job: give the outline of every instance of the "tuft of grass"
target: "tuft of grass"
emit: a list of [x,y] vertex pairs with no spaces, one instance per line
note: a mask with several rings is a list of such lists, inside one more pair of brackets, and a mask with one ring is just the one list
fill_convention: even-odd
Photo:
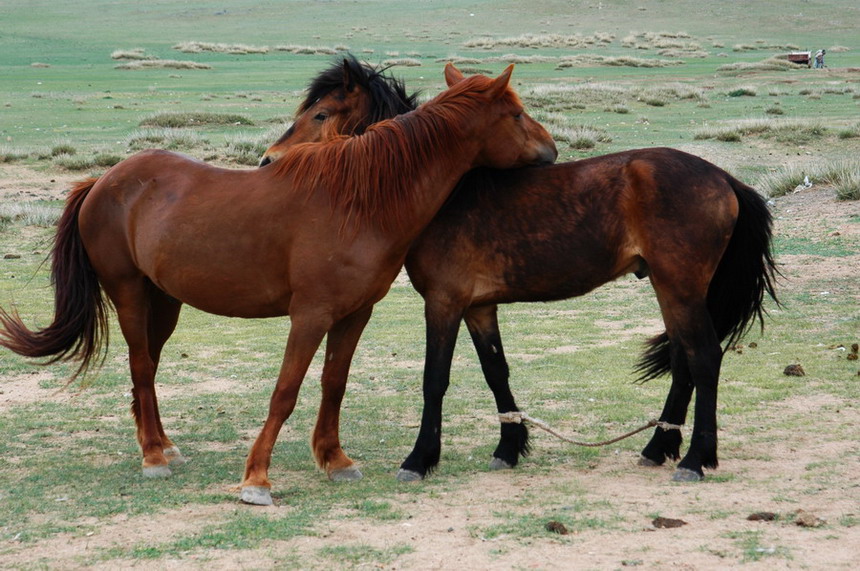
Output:
[[186,41],[173,46],[173,49],[185,53],[196,53],[207,52],[224,53],[234,55],[259,54],[267,54],[271,49],[267,46],[254,46],[243,44],[235,44],[217,43],[193,41]]
[[184,127],[197,127],[209,125],[235,125],[250,126],[254,125],[253,121],[246,116],[237,114],[223,113],[197,112],[163,112],[153,114],[141,120],[140,126],[145,127],[179,128]]
[[259,164],[260,158],[268,147],[272,138],[265,138],[261,135],[253,136],[240,136],[228,139],[225,153],[228,158],[241,165],[255,166]]
[[778,141],[794,145],[807,143],[815,139],[823,137],[827,133],[827,129],[816,120],[759,118],[734,121],[725,125],[703,127],[694,132],[694,138],[698,140],[713,139],[723,141],[738,141],[743,136],[751,136],[772,137]]
[[735,72],[758,71],[789,71],[797,69],[797,65],[787,60],[773,57],[757,62],[737,62],[729,64],[725,64],[718,67],[716,71],[723,72]]
[[742,97],[746,96],[750,97],[754,97],[758,94],[755,88],[750,86],[745,86],[733,89],[727,92],[728,97]]
[[117,60],[128,60],[132,61],[149,60],[158,59],[154,56],[148,56],[143,48],[132,48],[134,49],[123,50],[119,49],[115,50],[111,53],[111,58]]
[[81,171],[96,168],[108,168],[123,160],[123,157],[112,153],[102,152],[90,156],[61,154],[54,158],[54,164],[62,168],[73,171]]
[[790,165],[766,174],[759,179],[757,186],[770,197],[783,196],[804,185],[807,177],[813,185],[817,184],[835,187],[839,200],[860,200],[860,161],[837,161],[828,163],[805,166]]
[[422,65],[421,61],[416,58],[393,58],[382,61],[382,67],[393,67],[397,66],[406,67],[417,67]]
[[291,45],[278,45],[274,47],[274,51],[283,51],[298,55],[335,55],[340,51],[349,51],[348,47],[340,45],[334,48],[325,46],[306,46],[289,44]]
[[0,163],[10,163],[27,159],[31,153],[24,150],[11,148],[7,146],[2,146],[0,149]]
[[860,122],[845,128],[838,131],[837,135],[839,139],[849,139],[856,138],[860,137]]
[[133,150],[139,150],[156,147],[172,150],[185,149],[192,149],[206,144],[208,141],[199,134],[192,130],[179,128],[145,128],[137,130],[130,134],[126,140],[126,145]]
[[61,213],[60,207],[37,202],[5,202],[0,204],[0,229],[11,223],[16,222],[23,225],[34,226],[53,226]]
[[580,54],[572,56],[563,56],[559,61],[557,69],[562,69],[574,67],[603,66],[628,67],[641,68],[658,68],[676,65],[680,65],[684,62],[678,60],[674,60],[650,58],[644,58],[628,56],[614,57],[587,54]]
[[195,70],[206,70],[211,69],[211,65],[192,61],[151,59],[139,60],[116,65],[114,69],[125,70],[138,70],[160,68]]

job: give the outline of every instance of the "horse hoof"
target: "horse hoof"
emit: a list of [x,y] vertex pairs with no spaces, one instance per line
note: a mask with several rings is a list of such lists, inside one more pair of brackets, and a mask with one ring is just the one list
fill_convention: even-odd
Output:
[[353,466],[348,466],[350,467],[329,471],[328,478],[334,482],[344,482],[361,480],[363,476],[359,469]]
[[166,465],[157,465],[155,466],[144,466],[142,470],[144,478],[150,478],[154,479],[159,478],[166,478],[172,475],[170,468]]
[[493,457],[489,464],[489,469],[494,471],[503,470],[513,469],[515,467],[506,461],[496,457]]
[[397,474],[396,479],[401,482],[414,482],[423,480],[423,476],[419,473],[411,470],[399,469]]
[[644,456],[640,456],[637,465],[645,467],[658,467],[662,465],[657,462]]
[[172,446],[163,450],[164,455],[168,460],[169,465],[173,466],[177,466],[182,465],[188,462],[188,459],[182,455],[178,447]]
[[677,468],[674,474],[673,473],[672,481],[679,482],[695,482],[703,480],[703,476],[696,472],[692,470],[684,468]]
[[269,506],[273,505],[273,500],[271,496],[270,489],[262,486],[246,486],[241,488],[240,500],[244,503],[252,505]]

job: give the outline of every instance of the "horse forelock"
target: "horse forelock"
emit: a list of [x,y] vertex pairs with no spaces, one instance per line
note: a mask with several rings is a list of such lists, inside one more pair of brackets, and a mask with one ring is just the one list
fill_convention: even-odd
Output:
[[[307,143],[294,146],[276,163],[279,175],[290,175],[310,191],[328,191],[334,208],[345,212],[342,229],[350,225],[372,225],[385,229],[398,228],[407,222],[417,197],[411,192],[428,168],[446,169],[445,160],[453,162],[461,158],[470,118],[490,103],[488,93],[491,80],[476,76],[467,79],[419,107],[416,111],[371,125],[364,134],[351,137],[342,137],[317,143]],[[517,97],[510,90],[508,96]]]
[[304,101],[300,104],[297,114],[305,112],[319,100],[344,86],[344,64],[348,67],[350,76],[358,86],[369,94],[370,107],[366,124],[368,125],[415,109],[419,92],[408,95],[405,86],[402,81],[385,74],[385,69],[377,69],[366,63],[360,62],[352,53],[338,58],[329,68],[321,72],[311,83],[307,89]]

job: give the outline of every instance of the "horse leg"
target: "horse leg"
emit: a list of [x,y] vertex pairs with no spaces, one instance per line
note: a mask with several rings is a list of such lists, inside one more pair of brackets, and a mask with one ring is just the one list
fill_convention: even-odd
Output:
[[[670,343],[671,359],[672,381],[669,393],[659,420],[670,424],[683,425],[686,420],[688,406],[692,396],[694,385],[686,355],[679,342]],[[676,460],[680,459],[680,446],[682,442],[682,435],[680,430],[675,429],[665,430],[661,427],[657,427],[651,439],[642,452],[639,465],[646,466],[662,466],[666,459]]]
[[103,286],[115,307],[120,327],[129,349],[129,363],[133,387],[132,391],[133,399],[131,409],[137,426],[137,438],[143,454],[143,474],[147,477],[168,477],[171,473],[168,460],[164,453],[165,443],[158,414],[154,382],[157,360],[153,357],[161,352],[159,346],[153,354],[150,342],[151,315],[149,309],[151,283],[143,278],[137,277],[116,282],[103,280]]
[[325,470],[331,481],[352,481],[361,479],[362,475],[351,459],[343,452],[339,439],[339,422],[341,405],[345,391],[352,358],[361,335],[372,313],[372,306],[361,310],[339,321],[329,332],[327,338],[325,363],[322,374],[322,395],[318,417],[312,440],[312,447],[317,464]]
[[441,449],[442,402],[450,381],[450,370],[462,313],[450,304],[438,303],[428,298],[425,302],[426,342],[426,351],[423,381],[423,408],[418,437],[412,451],[403,462],[397,474],[397,479],[401,481],[416,481],[422,479],[438,465]]
[[[504,355],[497,317],[497,305],[472,307],[466,310],[464,318],[479,358],[486,381],[494,396],[498,413],[519,411],[510,389],[509,380],[509,368]],[[520,455],[526,456],[529,452],[527,427],[521,423],[500,423],[501,437],[490,464],[490,469],[503,469],[512,468],[517,465]]]
[[689,402],[689,394],[695,388],[694,424],[688,452],[678,465],[673,479],[677,481],[701,480],[704,476],[703,468],[716,468],[718,464],[717,453],[717,426],[716,417],[718,381],[722,355],[721,347],[708,310],[704,294],[696,301],[692,300],[688,292],[695,290],[674,284],[671,288],[661,288],[655,279],[655,287],[672,349],[673,389],[676,389],[673,402],[667,404],[678,420],[684,404]]
[[[154,287],[153,286],[150,298],[149,327],[148,334],[150,355],[155,367],[154,375],[156,374],[162,350],[164,345],[175,330],[182,305],[179,301]],[[181,453],[178,447],[169,439],[164,430],[161,421],[154,386],[152,398],[155,409],[154,413],[158,431],[162,440],[164,454],[167,458],[170,465],[183,465],[187,460]]]
[[293,315],[284,358],[277,382],[271,397],[268,416],[259,434],[248,455],[240,497],[243,502],[258,505],[272,505],[271,486],[268,475],[272,452],[281,427],[294,409],[302,382],[315,353],[331,325],[330,321]]

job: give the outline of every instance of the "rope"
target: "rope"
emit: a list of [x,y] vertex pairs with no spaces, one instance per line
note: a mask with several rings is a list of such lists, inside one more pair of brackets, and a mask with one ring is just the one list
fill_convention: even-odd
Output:
[[651,427],[659,427],[665,430],[680,430],[682,425],[671,424],[663,421],[653,420],[638,428],[620,436],[612,439],[599,442],[584,442],[571,439],[562,435],[557,432],[544,422],[538,419],[531,417],[525,413],[520,411],[499,413],[499,419],[501,423],[512,423],[519,424],[527,422],[551,434],[564,441],[575,445],[587,447],[597,447],[609,445],[634,435]]

